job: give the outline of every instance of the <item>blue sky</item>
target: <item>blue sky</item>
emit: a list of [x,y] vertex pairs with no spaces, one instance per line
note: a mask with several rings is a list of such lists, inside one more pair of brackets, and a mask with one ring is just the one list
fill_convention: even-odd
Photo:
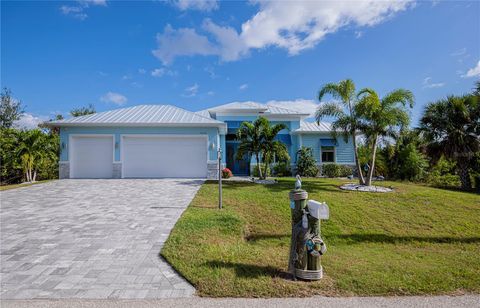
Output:
[[1,86],[10,88],[26,107],[26,123],[47,119],[56,113],[67,114],[72,108],[92,104],[100,111],[141,104],[172,104],[194,111],[234,101],[254,101],[313,111],[317,103],[315,97],[322,84],[352,77],[358,88],[370,87],[382,94],[401,86],[414,92],[416,99],[412,124],[416,124],[425,104],[448,95],[469,92],[480,75],[480,3],[475,1],[421,1],[305,2],[301,3],[252,1],[248,2],[186,1],[147,1],[137,2],[93,0],[54,2],[1,1]]

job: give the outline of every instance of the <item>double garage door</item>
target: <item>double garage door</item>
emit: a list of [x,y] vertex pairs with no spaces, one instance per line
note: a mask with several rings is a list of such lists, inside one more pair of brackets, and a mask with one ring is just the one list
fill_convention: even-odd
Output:
[[[205,178],[207,174],[207,136],[182,136],[148,135],[123,135],[120,145],[122,168],[122,178],[161,178],[165,177],[180,178]],[[70,155],[70,178],[113,178],[113,168],[115,144],[113,136],[76,136],[71,138]]]

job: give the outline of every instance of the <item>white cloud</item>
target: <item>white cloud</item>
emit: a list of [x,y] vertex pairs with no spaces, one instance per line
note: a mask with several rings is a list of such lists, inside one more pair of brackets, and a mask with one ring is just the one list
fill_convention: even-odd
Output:
[[259,4],[259,10],[255,15],[242,24],[240,31],[228,26],[220,26],[208,19],[204,20],[201,28],[205,34],[199,34],[195,29],[189,28],[174,29],[168,24],[163,33],[157,33],[158,48],[152,53],[165,64],[171,63],[175,57],[181,56],[204,55],[202,56],[214,55],[220,57],[222,61],[235,61],[247,55],[251,49],[263,49],[271,46],[286,49],[290,55],[295,55],[318,44],[328,34],[333,33],[346,26],[367,27],[376,25],[392,17],[397,13],[405,10],[414,5],[414,1],[378,1],[374,0],[362,1],[316,1],[294,2],[260,0],[253,3]]
[[75,5],[63,5],[59,8],[62,14],[76,18],[76,19],[85,20],[88,16],[85,11],[91,6],[107,6],[107,1],[105,0],[77,0]]
[[197,95],[199,88],[199,86],[196,82],[195,84],[191,86],[184,89],[185,93],[181,96],[188,97],[193,97]]
[[480,60],[479,60],[476,66],[468,70],[466,74],[462,75],[463,78],[480,77]]
[[212,96],[216,93],[213,91],[209,91],[208,90],[207,95]]
[[207,37],[198,34],[194,29],[188,28],[181,28],[177,30],[173,29],[168,23],[164,29],[163,34],[157,34],[158,49],[152,51],[153,55],[162,61],[166,65],[172,62],[175,57],[180,56],[203,55],[214,55],[218,53],[217,48],[209,41]]
[[218,9],[218,1],[216,0],[176,0],[172,1],[175,6],[181,10],[188,10],[190,9],[195,10],[206,11],[210,11]]
[[112,103],[120,106],[125,104],[128,100],[126,97],[118,93],[112,92],[107,92],[106,94],[101,97],[100,98],[101,101],[107,103]]
[[139,70],[138,68],[138,73],[141,74],[145,74],[146,72],[146,70],[142,68],[140,68]]
[[293,100],[278,100],[280,101],[274,100],[268,101],[266,104],[269,106],[274,106],[279,107],[286,108],[309,114],[313,116],[315,112],[318,107],[318,102],[317,104],[314,100],[304,99],[297,99]]
[[152,76],[156,77],[160,77],[164,75],[165,73],[165,69],[163,68],[156,68],[158,69],[154,69],[151,73]]
[[444,82],[432,83],[432,78],[430,77],[425,77],[423,81],[423,88],[439,88],[445,86],[445,84]]
[[39,127],[37,126],[43,122],[48,120],[48,117],[40,116],[35,116],[29,113],[25,113],[20,117],[21,118],[13,123],[14,127],[21,129],[34,129]]
[[248,88],[248,84],[243,84],[239,86],[239,90],[241,90],[242,91],[247,89]]
[[355,38],[359,39],[360,38],[363,36],[363,32],[361,31],[355,31]]
[[179,74],[178,73],[177,71],[168,70],[164,68],[157,68],[152,71],[151,74],[154,77],[161,77],[165,75],[171,76],[175,76]]

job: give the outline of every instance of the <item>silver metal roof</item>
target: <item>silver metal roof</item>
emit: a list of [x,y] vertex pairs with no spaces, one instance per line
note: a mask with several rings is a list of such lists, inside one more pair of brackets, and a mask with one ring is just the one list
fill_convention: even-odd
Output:
[[325,132],[331,132],[331,123],[323,122],[321,122],[318,124],[315,122],[300,121],[300,128],[294,131],[296,133],[304,133]]
[[191,126],[195,125],[206,126],[224,126],[225,123],[170,105],[141,105],[137,106],[124,108],[82,116],[67,119],[58,121],[47,122],[46,124],[50,126],[101,125],[99,126],[110,125],[124,125],[128,126],[137,125],[145,125],[149,126],[162,125],[184,125]]
[[[245,102],[234,102],[207,109],[207,111],[214,113],[219,112],[227,112],[231,111],[240,112],[244,111],[248,112],[249,111],[258,112],[266,114],[277,115],[291,115],[308,116],[309,114],[304,113],[291,109],[269,105],[259,103],[251,101],[247,101]],[[204,110],[199,112],[204,112]]]

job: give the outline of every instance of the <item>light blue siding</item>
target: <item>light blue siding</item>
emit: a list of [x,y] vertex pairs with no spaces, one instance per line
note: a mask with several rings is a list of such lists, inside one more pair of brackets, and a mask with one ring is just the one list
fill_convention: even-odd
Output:
[[[341,164],[354,164],[354,155],[352,139],[347,142],[344,141],[343,137],[339,137],[337,140],[337,144],[335,147],[335,159],[336,163]],[[302,140],[302,145],[309,147],[313,149],[313,153],[315,160],[319,163],[321,162],[320,145],[320,138],[331,138],[331,134],[305,134],[301,136]]]
[[209,160],[217,160],[217,150],[210,147],[212,143],[218,144],[218,129],[210,127],[193,128],[153,127],[75,127],[62,127],[60,131],[60,144],[64,144],[65,148],[61,150],[60,159],[62,161],[68,161],[69,136],[72,134],[111,134],[115,136],[115,141],[118,146],[115,147],[115,160],[120,162],[120,157],[121,135],[132,134],[150,134],[195,135],[208,135],[209,147],[208,145]]

